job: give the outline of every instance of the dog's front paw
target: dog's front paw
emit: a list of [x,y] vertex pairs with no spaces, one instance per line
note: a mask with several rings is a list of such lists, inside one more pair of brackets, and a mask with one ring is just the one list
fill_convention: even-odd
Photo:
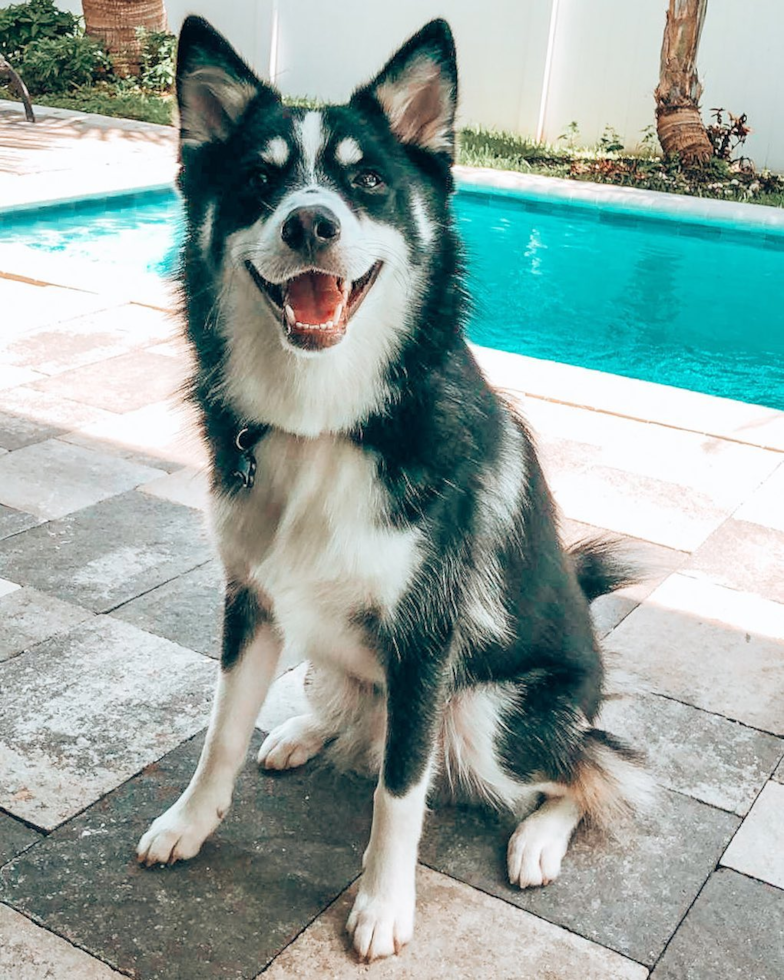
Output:
[[397,954],[411,940],[413,933],[415,906],[414,893],[382,896],[364,893],[361,887],[347,922],[347,930],[352,939],[353,945],[359,959],[367,962]]
[[200,811],[178,802],[153,822],[145,834],[141,838],[137,847],[137,858],[139,863],[149,866],[157,864],[172,864],[179,860],[187,860],[195,856],[208,836],[217,828],[223,816],[223,812],[215,808]]

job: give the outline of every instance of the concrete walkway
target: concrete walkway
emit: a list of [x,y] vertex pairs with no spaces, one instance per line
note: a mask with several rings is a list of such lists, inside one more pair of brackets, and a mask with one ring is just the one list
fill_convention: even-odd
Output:
[[[150,819],[176,798],[192,772],[207,719],[218,649],[221,574],[204,529],[204,455],[175,392],[189,369],[178,322],[167,310],[110,289],[72,288],[61,277],[30,277],[4,251],[0,257],[0,791],[0,978],[91,980],[122,976],[161,980],[281,978],[543,978],[554,980],[781,980],[784,965],[784,415],[771,410],[485,350],[477,353],[491,379],[518,394],[536,431],[568,539],[604,527],[630,538],[655,569],[647,583],[595,604],[596,620],[626,695],[607,704],[606,725],[647,751],[660,791],[656,809],[617,841],[579,830],[556,884],[523,893],[506,884],[503,853],[512,822],[471,808],[439,808],[428,816],[421,856],[418,927],[413,943],[399,958],[369,968],[355,964],[342,933],[369,828],[372,787],[315,762],[281,777],[258,773],[250,754],[230,816],[196,861],[169,869],[141,871],[134,862],[134,844]],[[84,187],[85,175],[138,173],[143,160],[172,175],[171,134],[87,118],[51,117],[42,147],[0,110],[0,203],[19,203],[30,188]],[[259,734],[297,710],[304,668],[286,662],[258,724]],[[86,140],[106,148],[105,157],[81,150]]]

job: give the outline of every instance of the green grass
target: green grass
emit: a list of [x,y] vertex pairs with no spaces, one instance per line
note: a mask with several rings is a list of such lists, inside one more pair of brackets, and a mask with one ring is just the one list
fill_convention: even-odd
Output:
[[[467,166],[491,168],[698,196],[784,207],[784,177],[766,172],[742,172],[719,160],[713,160],[703,167],[687,169],[665,161],[653,154],[605,153],[598,149],[573,146],[573,141],[555,144],[541,144],[513,134],[475,129],[463,129],[459,135],[457,162]],[[66,95],[36,97],[35,101],[40,104],[167,125],[172,125],[174,103],[173,96],[105,84],[78,89]],[[290,101],[309,108],[318,104],[309,98]],[[6,89],[0,88],[0,98],[16,98]]]

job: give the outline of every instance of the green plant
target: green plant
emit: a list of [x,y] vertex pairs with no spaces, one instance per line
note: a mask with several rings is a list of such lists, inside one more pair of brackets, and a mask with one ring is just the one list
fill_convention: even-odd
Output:
[[68,12],[61,11],[54,5],[53,0],[29,0],[29,2],[17,4],[0,9],[0,53],[11,60],[19,59],[29,44],[45,39],[52,39],[72,35],[78,31],[80,24],[80,18]]
[[159,32],[147,30],[143,28],[137,28],[136,34],[141,46],[141,68],[140,77],[141,85],[146,89],[157,92],[169,92],[174,84],[175,68],[176,38],[174,34],[163,31]]
[[596,145],[597,151],[603,154],[618,153],[624,151],[624,146],[619,134],[612,126],[606,125]]
[[640,143],[644,153],[649,156],[658,156],[660,153],[660,147],[656,130],[654,125],[650,124],[641,130],[642,136]]
[[557,139],[558,142],[565,142],[570,149],[573,149],[577,146],[579,138],[579,128],[576,120],[572,120],[567,126],[563,133],[560,134]]
[[111,73],[111,63],[102,46],[93,39],[85,36],[65,36],[38,40],[26,47],[19,65],[19,70],[32,94],[61,93],[90,83],[98,79],[109,77]]
[[[752,131],[747,124],[747,117],[745,113],[737,117],[723,108],[711,108],[711,118],[715,121],[707,129],[708,136],[712,144],[715,157],[728,162],[736,149],[744,144],[747,137]],[[728,117],[727,121],[723,118],[725,111]]]

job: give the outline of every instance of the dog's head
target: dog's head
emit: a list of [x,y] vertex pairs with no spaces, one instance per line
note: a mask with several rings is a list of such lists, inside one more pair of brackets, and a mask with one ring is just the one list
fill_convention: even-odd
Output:
[[[242,331],[246,349],[251,337],[268,350],[272,341],[291,358],[347,357],[342,352],[361,342],[392,351],[427,278],[436,233],[451,186],[457,82],[454,46],[447,23],[435,20],[411,39],[370,83],[358,89],[347,104],[311,110],[284,106],[277,91],[259,79],[221,36],[202,19],[189,16],[179,37],[177,76],[182,169],[179,183],[185,197],[189,223],[188,262],[198,269],[196,287],[212,286],[212,304],[227,306]],[[229,316],[224,327],[229,345],[234,340]]]

